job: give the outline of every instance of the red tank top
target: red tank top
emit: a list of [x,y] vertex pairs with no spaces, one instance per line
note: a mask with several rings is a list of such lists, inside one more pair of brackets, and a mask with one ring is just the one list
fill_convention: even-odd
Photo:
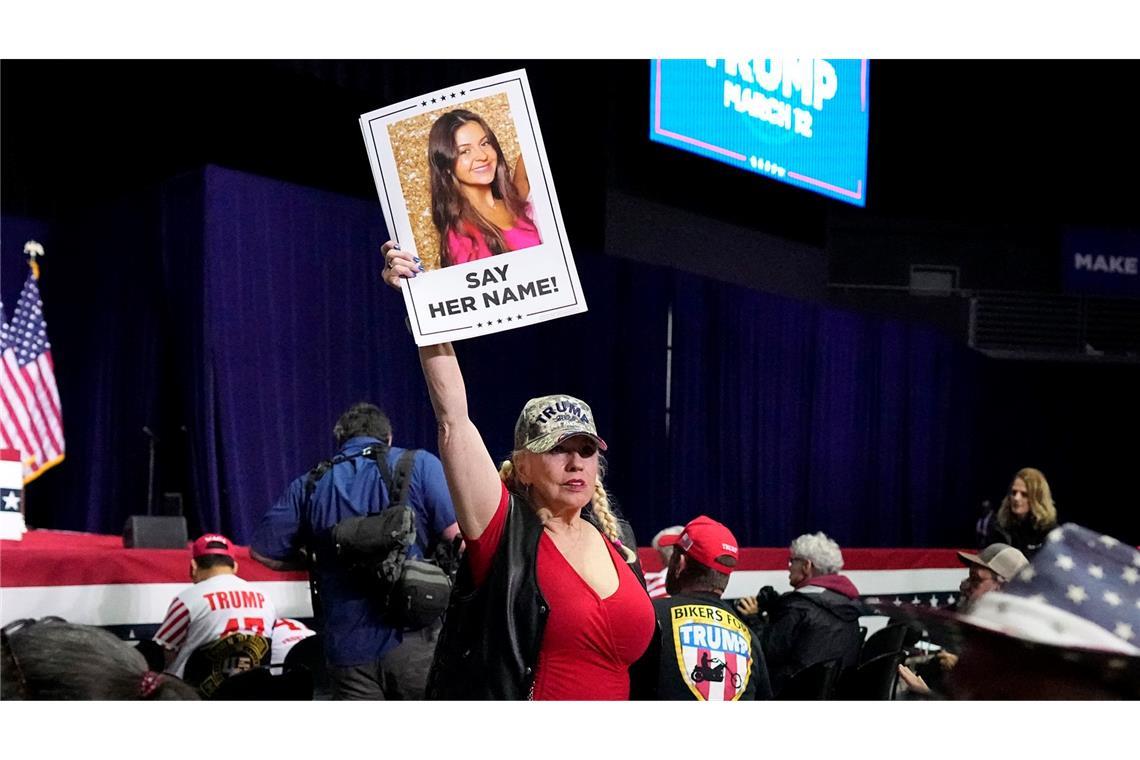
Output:
[[[652,604],[637,578],[609,540],[604,540],[619,578],[618,590],[603,600],[577,573],[545,532],[538,543],[537,576],[539,588],[550,609],[539,653],[533,693],[535,700],[624,700],[629,698],[629,667],[646,649],[654,632],[655,620]],[[466,552],[476,583],[481,584],[487,575],[505,525],[509,493],[504,485],[496,515],[477,540],[466,539]]]

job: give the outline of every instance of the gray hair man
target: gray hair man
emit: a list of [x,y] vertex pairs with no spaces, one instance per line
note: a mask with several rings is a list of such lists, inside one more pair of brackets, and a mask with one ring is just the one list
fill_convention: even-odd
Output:
[[769,623],[765,629],[762,641],[773,690],[777,698],[792,675],[814,664],[836,658],[840,659],[843,669],[853,668],[857,663],[861,640],[858,617],[870,613],[859,598],[859,592],[848,577],[839,574],[843,567],[843,558],[839,545],[823,533],[800,535],[791,543],[788,562],[789,582],[793,590],[776,598],[767,607]]

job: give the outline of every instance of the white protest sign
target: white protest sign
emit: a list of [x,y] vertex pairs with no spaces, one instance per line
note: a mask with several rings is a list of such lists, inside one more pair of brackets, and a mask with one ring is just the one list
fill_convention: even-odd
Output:
[[563,222],[525,71],[518,70],[436,91],[361,115],[360,122],[385,220],[394,241],[420,258],[426,271],[404,281],[402,291],[416,345],[433,345],[515,328],[585,311],[586,306]]

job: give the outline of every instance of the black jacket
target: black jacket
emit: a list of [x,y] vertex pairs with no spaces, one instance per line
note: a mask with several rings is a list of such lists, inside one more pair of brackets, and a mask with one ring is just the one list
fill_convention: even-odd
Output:
[[[652,600],[656,616],[655,635],[646,653],[631,669],[631,698],[636,699],[673,700],[699,700],[723,698],[734,700],[764,700],[772,698],[767,669],[758,638],[731,605],[713,594],[699,593],[683,593]],[[700,674],[694,679],[693,672],[705,670],[698,666],[691,666],[686,654],[693,656],[699,647],[684,640],[682,627],[700,622],[719,629],[722,635],[740,633],[740,642],[747,642],[747,649],[735,650],[749,653],[750,671],[733,674],[732,668],[738,666],[739,660],[727,654],[732,648],[722,643],[709,655],[726,666],[707,678]],[[706,621],[693,618],[688,611],[694,607],[712,612],[714,616]],[[719,687],[700,686],[704,680],[725,682]]]
[[780,596],[769,612],[769,624],[763,633],[762,643],[773,692],[777,698],[791,676],[800,670],[814,664],[834,658],[841,658],[844,671],[857,665],[862,639],[859,629],[859,615],[872,614],[859,599],[825,588],[807,586]]
[[[511,700],[528,698],[533,688],[534,673],[549,608],[539,589],[536,573],[536,562],[542,524],[528,503],[515,493],[509,499],[503,534],[488,574],[483,583],[475,589],[468,562],[462,563],[444,620],[429,677],[426,695],[428,699],[480,700],[484,699]],[[618,517],[619,531],[624,546],[636,547],[636,540],[628,523]],[[643,586],[644,581],[639,562],[630,565]],[[595,520],[587,507],[581,515],[596,526]]]
[[995,512],[993,517],[988,521],[980,549],[994,543],[1004,543],[1016,548],[1024,554],[1027,559],[1031,559],[1043,545],[1049,532],[1058,526],[1054,523],[1039,528],[1034,525],[1031,519],[1026,519],[1014,522],[1009,529],[1001,527]]

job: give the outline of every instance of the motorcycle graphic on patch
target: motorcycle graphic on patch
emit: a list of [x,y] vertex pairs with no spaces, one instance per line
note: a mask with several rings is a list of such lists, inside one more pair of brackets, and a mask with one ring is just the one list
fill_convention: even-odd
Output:
[[682,604],[673,608],[670,613],[675,652],[683,680],[697,698],[706,701],[735,701],[746,690],[752,667],[752,635],[750,629],[733,614],[718,606],[699,604]]

